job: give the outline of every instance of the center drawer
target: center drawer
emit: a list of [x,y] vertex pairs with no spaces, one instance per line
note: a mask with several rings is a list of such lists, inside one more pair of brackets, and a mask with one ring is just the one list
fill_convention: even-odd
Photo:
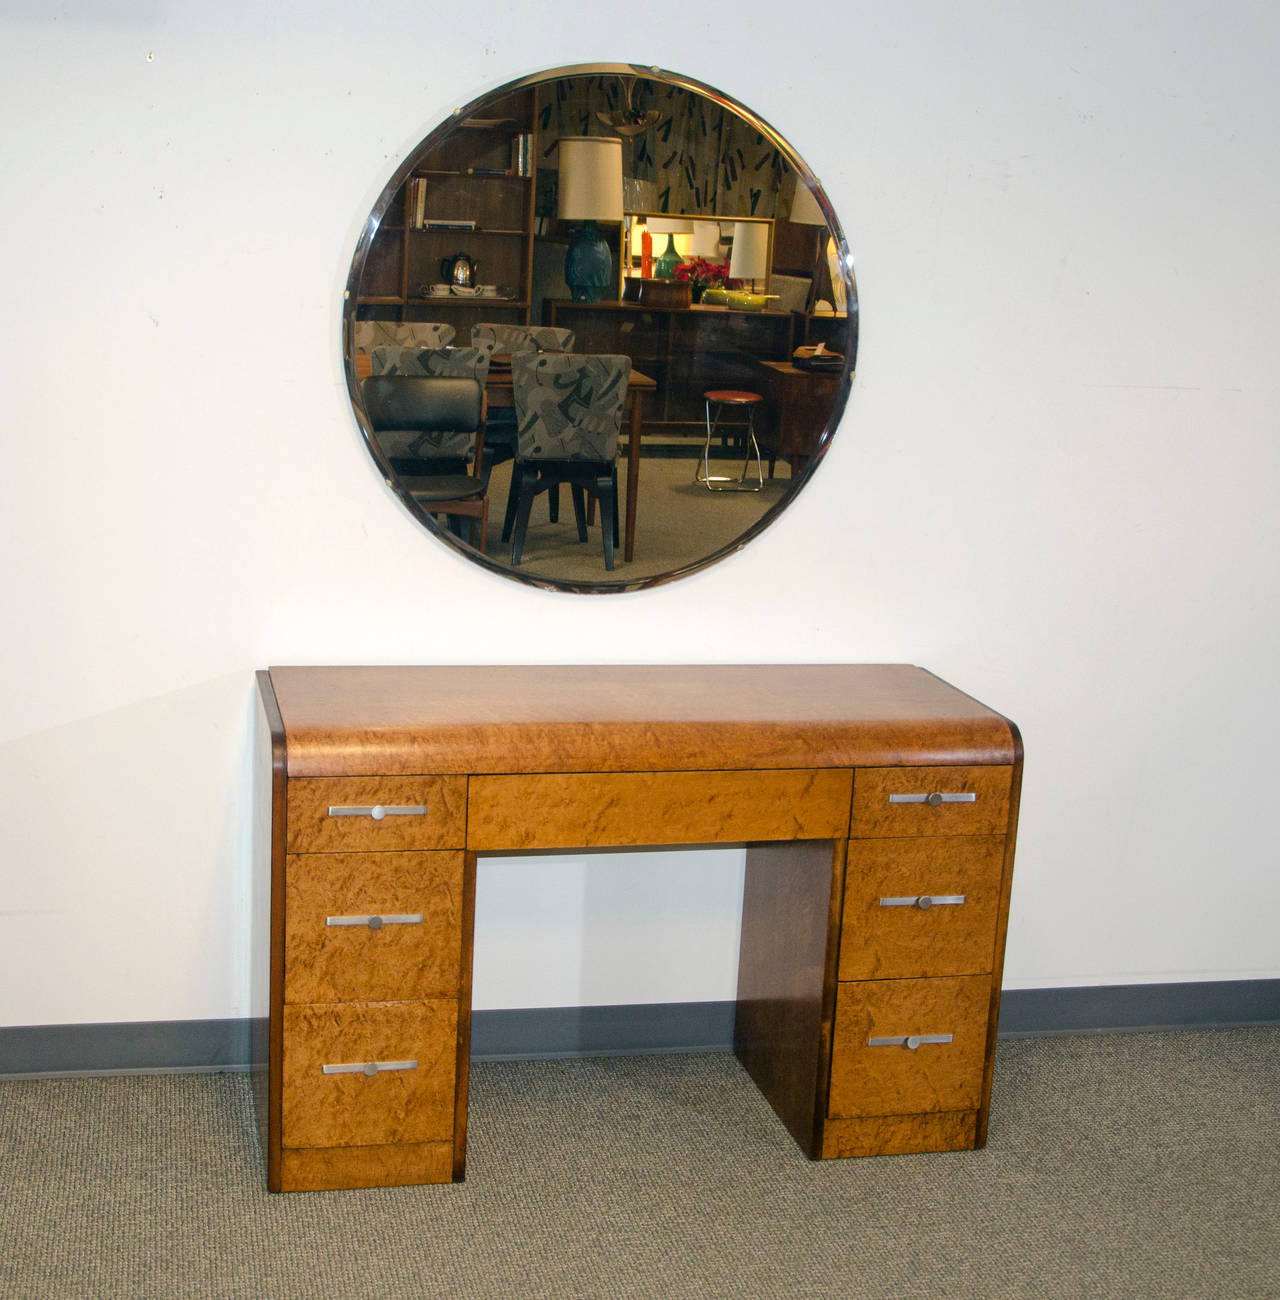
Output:
[[471,778],[467,846],[475,851],[670,844],[723,843],[844,837],[853,776],[847,769],[720,771],[488,775]]
[[464,853],[438,852],[343,853],[287,855],[285,877],[285,1002],[296,1003],[409,1000],[456,995],[459,987]]

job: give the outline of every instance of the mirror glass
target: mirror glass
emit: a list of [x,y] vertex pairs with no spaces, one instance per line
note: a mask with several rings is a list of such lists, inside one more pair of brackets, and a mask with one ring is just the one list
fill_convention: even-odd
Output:
[[[822,459],[841,416],[854,371],[859,319],[852,258],[837,219],[815,178],[791,146],[750,110],[717,90],[677,74],[622,63],[557,69],[505,85],[451,114],[397,169],[368,218],[353,258],[344,307],[343,337],[350,398],[369,451],[405,507],[435,536],[484,567],[521,581],[567,591],[608,592],[644,588],[697,570],[743,547],[796,499]],[[467,395],[483,399],[480,418]]]

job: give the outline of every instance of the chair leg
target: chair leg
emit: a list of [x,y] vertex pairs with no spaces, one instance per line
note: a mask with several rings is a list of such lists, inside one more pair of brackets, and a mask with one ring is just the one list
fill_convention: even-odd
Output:
[[613,543],[615,550],[620,544],[618,499],[618,474],[616,461],[611,470],[611,489],[614,506],[613,515]]
[[524,472],[523,462],[514,459],[512,466],[512,471],[504,517],[501,536],[501,540],[504,544],[510,540],[515,519],[520,488]]
[[514,538],[512,544],[511,564],[518,567],[521,561],[533,499],[537,491],[537,478],[536,471],[525,471],[522,475],[514,528]]
[[[584,489],[582,485],[574,482],[571,486],[571,493],[579,542],[587,542],[587,510]],[[557,490],[553,488],[553,492]]]
[[600,505],[601,527],[606,571],[612,571],[614,567],[614,553],[616,542],[617,510],[616,485],[612,475],[603,475],[595,480],[594,490],[598,497]]
[[757,484],[756,488],[747,490],[762,490],[764,485],[764,478],[761,462],[761,453],[756,436],[754,426],[754,406],[748,406],[747,413],[746,435],[744,439],[744,464],[741,482],[746,485],[750,460],[754,452]]
[[707,483],[711,478],[709,460],[711,445],[715,429],[715,423],[718,422],[719,408],[717,406],[717,421],[713,423],[710,400],[705,400],[705,439],[700,464],[695,466],[695,483]]

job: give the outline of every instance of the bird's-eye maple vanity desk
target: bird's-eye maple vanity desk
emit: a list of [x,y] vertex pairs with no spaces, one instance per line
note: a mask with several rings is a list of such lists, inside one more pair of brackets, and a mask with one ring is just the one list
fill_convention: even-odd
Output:
[[1013,724],[922,669],[897,665],[850,666],[435,668],[273,668],[259,679],[260,908],[255,963],[260,1112],[270,1188],[295,1190],[456,1181],[464,1175],[476,855],[575,848],[742,843],[747,847],[735,1044],[738,1057],[807,1154],[814,1158],[973,1148],[985,1140],[1021,769],[1021,744]]

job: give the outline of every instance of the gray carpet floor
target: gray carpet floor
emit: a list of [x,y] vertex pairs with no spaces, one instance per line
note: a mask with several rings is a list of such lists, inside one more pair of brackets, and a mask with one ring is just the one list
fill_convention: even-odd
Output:
[[[781,462],[760,493],[712,492],[693,482],[696,460],[645,456],[641,463],[638,494],[635,555],[628,563],[619,548],[613,572],[605,571],[599,522],[589,530],[587,543],[578,542],[569,488],[561,488],[560,521],[551,525],[547,495],[540,496],[534,503],[520,572],[526,577],[550,581],[601,582],[629,582],[676,570],[733,544],[769,510],[784,500],[791,487],[789,468]],[[500,541],[512,469],[509,460],[496,467],[491,478],[487,547],[490,557],[506,565],[510,560],[512,543]],[[713,459],[712,474],[740,474],[741,454],[734,459]],[[626,465],[619,464],[620,511],[625,512]]]
[[264,1191],[247,1075],[200,1074],[5,1082],[0,1085],[0,1137],[5,1182],[0,1223],[0,1296],[7,1297],[1178,1297],[1276,1297],[1280,1291],[1280,1026],[1209,1031],[1001,1041],[989,1146],[977,1152],[811,1163],[804,1158],[731,1056],[703,1055],[476,1064],[473,1073],[468,1181],[454,1186],[272,1196]]

